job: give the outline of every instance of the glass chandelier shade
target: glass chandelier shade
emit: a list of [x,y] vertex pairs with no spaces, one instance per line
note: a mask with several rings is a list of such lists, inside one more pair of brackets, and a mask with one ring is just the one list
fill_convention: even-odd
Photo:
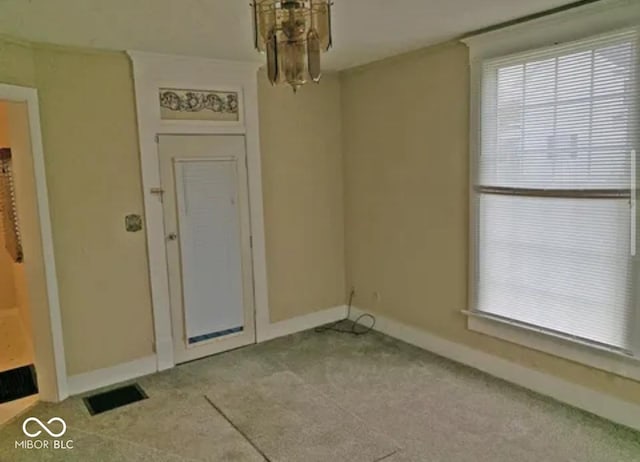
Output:
[[253,11],[255,47],[258,51],[266,53],[267,61],[267,75],[272,84],[288,83],[295,90],[310,81],[319,82],[321,78],[321,53],[329,50],[332,45],[331,22],[332,0],[255,0],[252,4]]

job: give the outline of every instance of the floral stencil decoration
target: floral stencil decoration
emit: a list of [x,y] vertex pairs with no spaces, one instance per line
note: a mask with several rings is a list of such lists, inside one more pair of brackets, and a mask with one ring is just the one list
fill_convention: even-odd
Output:
[[239,113],[238,92],[210,91],[204,90],[172,89],[160,88],[159,93],[161,116],[161,120],[184,120],[207,121],[239,121]]

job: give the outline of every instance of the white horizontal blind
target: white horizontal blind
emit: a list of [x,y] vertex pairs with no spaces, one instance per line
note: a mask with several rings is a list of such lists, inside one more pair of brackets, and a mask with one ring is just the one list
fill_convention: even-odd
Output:
[[638,132],[637,114],[637,69],[638,31],[631,29],[577,42],[484,62],[483,73],[481,125],[481,152],[476,166],[477,224],[476,310],[624,350],[633,349],[634,302],[632,291],[632,254],[635,250],[635,150]]

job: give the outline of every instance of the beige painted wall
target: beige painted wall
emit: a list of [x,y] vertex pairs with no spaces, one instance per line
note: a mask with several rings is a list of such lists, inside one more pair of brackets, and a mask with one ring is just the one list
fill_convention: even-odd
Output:
[[[466,307],[468,126],[468,74],[466,48],[448,44],[379,63],[343,74],[341,80],[328,76],[319,87],[307,86],[295,98],[288,88],[272,88],[260,78],[260,112],[268,270],[273,322],[345,302],[344,231],[346,225],[346,283],[357,286],[356,304],[447,338],[628,400],[640,402],[640,387],[638,383],[467,331],[460,310]],[[151,354],[153,336],[145,238],[144,233],[124,233],[123,215],[143,212],[131,68],[124,53],[89,52],[0,40],[0,82],[37,87],[40,93],[44,144],[58,272],[68,373],[75,374],[114,365]]]
[[274,87],[269,84],[262,72],[259,81],[260,132],[261,140],[269,296],[272,323],[318,310],[345,304],[343,184],[341,142],[340,83],[337,76],[325,76],[319,85],[309,85],[300,89],[295,96],[289,87]]
[[32,87],[35,86],[35,65],[31,45],[25,42],[6,37],[0,36],[0,83],[19,85]]
[[124,216],[130,213],[142,214],[143,209],[134,94],[130,63],[124,53],[89,52],[38,46],[34,48],[37,82],[40,97],[45,161],[50,198],[51,213],[68,373],[72,375],[133,360],[153,354],[153,332],[145,233],[127,233],[124,228]]
[[[130,361],[153,354],[153,326],[146,249],[145,233],[125,233],[123,223],[125,214],[143,212],[135,107],[131,67],[125,53],[92,51],[36,44],[32,45],[0,38],[0,82],[37,87],[39,92],[44,145],[68,374],[73,375]],[[265,205],[269,290],[272,320],[277,321],[344,303],[344,241],[342,161],[340,139],[340,85],[337,77],[328,77],[320,86],[305,88],[295,99],[290,90],[271,87],[261,78],[260,91]],[[296,128],[293,137],[287,127]]]
[[[0,219],[0,310],[5,309],[10,309],[16,306],[17,301],[16,296],[16,291],[14,275],[14,263],[5,247],[5,237],[2,219]],[[6,105],[0,102],[0,148],[10,147],[9,131],[7,115]]]
[[[356,305],[440,336],[629,401],[640,402],[640,383],[468,331],[465,317],[459,312],[467,307],[468,215],[468,160],[469,78],[467,49],[460,44],[444,44],[435,47],[377,63],[343,74],[342,99],[345,169],[347,280],[357,288]],[[374,292],[381,294],[377,302]]]
[[153,338],[145,233],[125,233],[123,221],[126,213],[143,213],[133,87],[130,65],[125,53],[105,53],[27,44],[3,38],[0,42],[0,82],[35,87],[39,90],[41,119],[61,305],[67,372],[71,375],[130,361],[153,353]]

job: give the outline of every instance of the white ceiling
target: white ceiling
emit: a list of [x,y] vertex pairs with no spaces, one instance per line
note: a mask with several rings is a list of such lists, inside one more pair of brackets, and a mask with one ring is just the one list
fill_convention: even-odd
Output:
[[[76,46],[121,50],[129,49],[237,60],[258,61],[262,59],[252,48],[252,35],[249,5],[249,0],[0,0],[0,33],[29,40]],[[467,32],[559,6],[571,3],[576,0],[335,0],[334,19],[334,49],[325,57],[326,69],[343,69],[453,38]]]

